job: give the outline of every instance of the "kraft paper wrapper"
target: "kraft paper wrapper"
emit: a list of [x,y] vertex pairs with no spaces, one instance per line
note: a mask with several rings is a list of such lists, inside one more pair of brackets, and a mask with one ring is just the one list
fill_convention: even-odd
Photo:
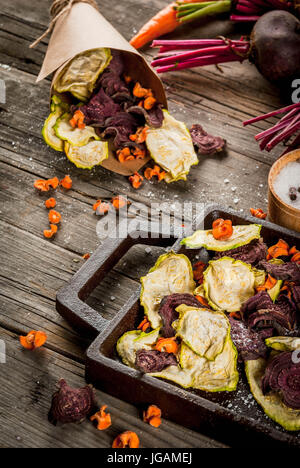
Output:
[[[100,12],[87,3],[75,3],[69,12],[62,16],[57,22],[52,33],[44,61],[40,72],[37,79],[37,83],[42,80],[52,73],[56,71],[52,83],[52,87],[55,79],[65,65],[77,55],[87,50],[98,48],[107,48],[119,50],[123,53],[123,58],[125,65],[126,74],[130,75],[134,80],[141,82],[142,86],[148,88],[152,89],[157,100],[167,109],[167,102],[164,90],[163,85],[157,74],[152,70],[145,60],[119,33],[100,13]],[[149,159],[131,161],[122,165],[110,151],[109,158],[101,164],[105,168],[122,175],[128,176],[141,169],[149,160]]]

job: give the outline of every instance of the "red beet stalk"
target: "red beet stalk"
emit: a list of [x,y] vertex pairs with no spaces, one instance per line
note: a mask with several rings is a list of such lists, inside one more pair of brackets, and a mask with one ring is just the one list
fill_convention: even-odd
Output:
[[[284,154],[289,151],[300,146],[300,102],[287,107],[271,112],[249,120],[243,123],[244,126],[268,119],[275,116],[284,114],[278,123],[267,130],[260,133],[255,136],[255,139],[260,142],[260,149],[263,150],[270,151],[280,143],[288,144],[288,148],[284,153]],[[290,139],[295,135],[296,135],[295,139],[289,143]]]
[[[159,55],[152,61],[152,66],[156,68],[158,73],[197,67],[208,65],[215,65],[226,62],[239,61],[241,62],[248,58],[250,47],[250,42],[243,40],[226,40],[220,39],[218,40],[181,41],[154,41],[152,47],[160,47]],[[183,47],[185,51],[179,52]],[[176,52],[174,48],[177,47]]]

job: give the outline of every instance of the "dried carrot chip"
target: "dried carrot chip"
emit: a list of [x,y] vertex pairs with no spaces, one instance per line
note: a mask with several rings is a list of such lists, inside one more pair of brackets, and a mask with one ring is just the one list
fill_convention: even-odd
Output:
[[277,280],[270,275],[268,275],[267,279],[264,285],[257,287],[257,291],[266,291],[271,289],[276,285],[277,281]]
[[143,332],[147,332],[147,330],[151,329],[151,325],[146,316],[145,316],[143,320],[139,325],[137,328],[139,330],[140,328]]
[[144,108],[147,110],[151,110],[153,108],[157,101],[156,100],[153,96],[151,96],[147,97],[144,101]]
[[50,198],[45,201],[45,207],[48,209],[55,208],[57,203],[56,202],[55,198]]
[[44,192],[45,192],[49,191],[49,187],[47,181],[45,180],[39,179],[34,182],[34,187],[38,190]]
[[103,215],[107,213],[110,209],[111,207],[109,203],[100,201],[100,203],[98,202],[94,205],[94,209],[98,215]]
[[112,199],[112,204],[115,209],[118,210],[122,208],[127,205],[127,201],[121,196],[117,196]]
[[173,353],[175,354],[178,350],[178,346],[176,341],[176,337],[172,337],[172,338],[159,338],[155,346],[155,349],[161,352]]
[[213,230],[212,232],[215,239],[220,240],[224,240],[228,239],[232,236],[233,232],[232,221],[228,220],[219,219],[213,222]]
[[139,439],[136,433],[132,431],[126,431],[116,437],[112,445],[112,448],[139,448]]
[[50,225],[50,229],[48,230],[44,230],[44,232],[43,233],[45,238],[51,238],[57,233],[58,229],[57,225],[51,224]]
[[95,413],[90,419],[92,422],[97,421],[97,429],[100,430],[105,430],[111,426],[111,418],[110,414],[105,412],[107,405],[103,405],[100,409],[99,412]]
[[43,346],[47,340],[47,334],[41,331],[36,331],[32,330],[26,335],[28,336],[21,336],[19,337],[21,345],[26,349],[30,350],[34,350],[35,349]]
[[268,249],[268,253],[271,257],[272,258],[277,258],[283,256],[289,256],[289,246],[284,240],[280,239],[277,243]]
[[266,219],[267,215],[267,213],[264,213],[262,209],[259,208],[259,209],[250,208],[250,212],[252,215],[253,216],[260,219]]
[[77,110],[74,114],[72,119],[69,121],[70,125],[74,128],[78,127],[79,129],[83,129],[85,128],[84,119],[85,117],[83,113],[79,110]]
[[67,175],[63,178],[65,179],[62,179],[60,183],[62,187],[68,190],[72,188],[72,184],[73,184],[71,177],[68,175]]
[[124,163],[131,160],[134,160],[134,156],[131,152],[130,148],[126,147],[121,150],[118,150],[117,153],[118,158],[121,163]]
[[197,262],[193,267],[194,279],[200,283],[198,284],[202,284],[203,282],[203,274],[204,270],[207,266],[205,263],[201,262]]
[[195,296],[195,297],[200,303],[202,305],[206,308],[210,308],[208,303],[206,299],[204,297],[200,296]]
[[137,82],[134,87],[133,91],[133,95],[139,98],[143,98],[149,95],[149,90],[145,88],[142,88],[142,87],[139,82]]
[[47,181],[48,187],[52,187],[55,191],[59,185],[59,179],[57,177],[53,177],[55,178],[50,179]]
[[150,405],[147,410],[143,412],[143,421],[148,423],[152,426],[157,428],[158,427],[161,425],[161,410],[155,405]]
[[61,220],[61,214],[58,212],[54,210],[50,210],[49,212],[48,219],[49,217],[49,222],[53,224],[59,224]]
[[144,173],[145,178],[149,180],[150,180],[155,176],[157,176],[158,180],[160,181],[164,179],[166,175],[166,173],[165,171],[161,171],[161,168],[157,165],[156,165],[152,168],[154,169],[148,168],[146,169]]
[[147,137],[147,132],[149,128],[150,127],[146,126],[144,127],[139,127],[136,133],[137,134],[130,135],[130,140],[135,142],[139,144],[144,143]]
[[135,172],[134,175],[129,177],[129,181],[131,182],[133,188],[137,189],[142,185],[142,181],[145,179],[137,172]]

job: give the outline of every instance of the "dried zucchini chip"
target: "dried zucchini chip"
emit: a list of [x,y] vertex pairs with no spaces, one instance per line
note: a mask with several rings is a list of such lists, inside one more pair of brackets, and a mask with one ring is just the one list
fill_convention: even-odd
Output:
[[190,237],[183,239],[181,243],[187,247],[193,249],[204,248],[208,250],[218,251],[221,252],[237,248],[248,244],[255,239],[259,239],[262,226],[257,224],[250,224],[252,225],[233,226],[233,233],[229,239],[225,240],[218,240],[214,238],[212,230],[198,230]]
[[57,78],[54,84],[54,88],[58,93],[69,92],[73,94],[78,99],[82,101],[87,101],[90,97],[94,89],[95,84],[99,76],[109,64],[112,58],[110,49],[104,48],[97,49],[93,49],[77,55],[71,62],[66,65]]
[[54,149],[54,150],[63,152],[64,148],[64,144],[62,140],[56,135],[54,128],[56,124],[58,119],[65,113],[68,107],[67,103],[63,103],[59,97],[54,95],[51,102],[51,113],[46,120],[42,130],[42,134],[47,145]]
[[257,279],[254,269],[250,265],[239,260],[235,260],[229,257],[223,257],[220,259],[209,262],[209,266],[204,273],[204,287],[207,299],[211,307],[217,310],[223,310],[229,312],[235,312],[240,311],[241,307],[249,298],[254,296]]
[[161,302],[164,297],[176,293],[182,294],[187,293],[192,294],[195,287],[192,266],[189,259],[184,254],[176,254],[172,252],[161,256],[157,261],[155,265],[146,276],[141,278],[142,288],[140,300],[143,307],[144,305],[145,313],[154,329],[162,325],[161,317],[158,312],[159,307]]
[[224,313],[210,310],[203,308],[199,308],[189,307],[185,305],[181,305],[176,310],[179,314],[179,319],[176,325],[176,333],[192,351],[201,357],[203,357],[208,360],[214,360],[223,350],[230,331],[230,327],[229,322]]
[[87,126],[83,129],[73,128],[69,122],[72,117],[71,114],[66,113],[60,117],[57,121],[54,127],[55,132],[57,137],[62,140],[67,141],[70,145],[79,146],[86,146],[91,139],[97,140],[101,140],[100,139],[95,132],[95,130],[93,127]]
[[164,119],[162,127],[158,128],[150,128],[147,133],[146,144],[151,156],[167,173],[167,182],[173,182],[181,179],[185,180],[187,175],[189,172],[192,165],[198,164],[198,158],[195,152],[191,136],[187,128],[183,123],[178,121],[174,118],[164,109]]
[[148,333],[144,333],[140,330],[136,330],[128,332],[121,336],[117,343],[117,351],[124,364],[131,367],[135,368],[136,354],[138,350],[143,349],[147,350],[151,350],[153,345],[156,343],[159,336],[159,328]]
[[239,380],[239,374],[237,370],[237,351],[229,335],[228,336],[223,351],[218,355],[214,361],[210,361],[197,355],[187,346],[183,343],[181,347],[180,360],[181,367],[171,366],[158,373],[148,374],[152,376],[171,381],[185,388],[193,388],[208,392],[235,391]]
[[265,359],[261,358],[256,360],[246,361],[245,366],[246,373],[252,394],[257,402],[262,407],[264,411],[269,417],[288,431],[300,431],[300,410],[294,410],[286,406],[283,402],[280,394],[274,392],[264,395],[262,391],[262,379],[265,374],[267,363]]
[[109,154],[108,142],[92,140],[87,145],[83,146],[75,146],[68,144],[70,143],[65,142],[65,152],[69,160],[79,168],[84,169],[91,169],[97,165],[101,165],[104,160],[108,158]]
[[228,335],[222,352],[216,356],[215,360],[211,361],[197,355],[187,346],[183,344],[181,349],[180,362],[182,368],[191,372],[192,378],[192,387],[204,391],[210,392],[235,391],[239,380],[239,374],[237,370],[237,351],[229,335]]
[[290,352],[293,351],[300,349],[300,338],[296,337],[277,336],[275,337],[269,338],[265,340],[266,345],[271,348],[278,351]]

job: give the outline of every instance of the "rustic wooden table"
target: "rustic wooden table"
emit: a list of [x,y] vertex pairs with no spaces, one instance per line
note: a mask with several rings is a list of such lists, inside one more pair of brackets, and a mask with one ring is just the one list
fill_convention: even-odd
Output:
[[[0,339],[6,343],[7,363],[0,365],[0,447],[110,447],[114,437],[124,430],[133,429],[140,435],[142,447],[217,447],[222,445],[204,436],[165,421],[158,430],[143,423],[136,408],[98,391],[98,401],[108,405],[113,418],[113,427],[103,432],[97,431],[88,421],[79,426],[73,425],[56,428],[48,423],[47,415],[57,380],[64,377],[72,386],[84,385],[84,353],[89,341],[72,330],[55,310],[55,294],[83,264],[82,254],[94,251],[99,243],[96,233],[96,220],[92,208],[94,201],[117,193],[145,203],[178,200],[221,203],[247,213],[251,206],[266,208],[268,170],[281,152],[260,153],[253,137],[258,130],[267,128],[266,122],[244,129],[241,121],[279,107],[282,103],[277,89],[262,79],[255,67],[249,64],[224,65],[222,72],[214,67],[166,75],[164,79],[171,112],[188,124],[199,122],[211,133],[225,137],[228,143],[228,151],[218,156],[202,157],[199,166],[193,169],[187,183],[179,182],[170,186],[146,183],[139,191],[134,191],[125,178],[99,168],[91,173],[78,170],[61,154],[48,149],[41,136],[41,129],[48,112],[49,79],[36,86],[35,80],[46,49],[46,41],[33,50],[27,47],[47,26],[50,0],[9,0],[0,0],[0,78],[6,84],[7,102],[0,109],[1,205],[1,290]],[[89,299],[89,303],[107,318],[113,317],[135,289],[139,278],[154,262],[159,252],[153,249],[151,255],[145,255],[145,247],[136,247],[111,273]],[[102,12],[128,40],[144,22],[166,4],[167,0],[129,0],[122,2],[115,0],[98,0]],[[53,243],[44,239],[42,230],[47,226],[47,213],[43,205],[44,199],[35,193],[32,183],[38,178],[62,177],[70,173],[74,182],[73,190],[57,194],[59,208],[63,215],[63,226]],[[232,34],[239,35],[241,31],[222,18],[207,25],[198,23],[173,35],[192,38]],[[17,338],[32,329],[42,329],[49,335],[45,348],[33,353],[22,351]],[[153,53],[149,48],[143,51],[148,59]]]

